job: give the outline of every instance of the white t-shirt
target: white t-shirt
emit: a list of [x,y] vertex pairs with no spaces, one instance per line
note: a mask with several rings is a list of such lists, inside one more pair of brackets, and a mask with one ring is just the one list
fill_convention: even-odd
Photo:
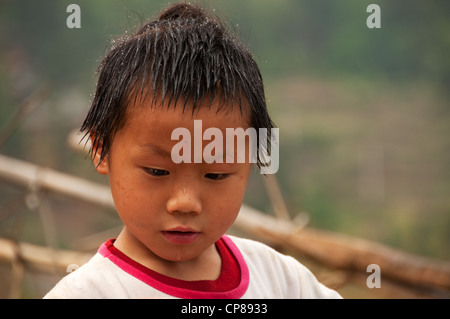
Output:
[[145,267],[113,253],[104,243],[88,263],[63,278],[44,298],[160,298],[233,299],[237,298],[250,299],[268,298],[272,299],[283,298],[342,298],[339,294],[321,284],[311,272],[294,258],[284,255],[261,243],[247,239],[225,235],[221,238],[239,265],[240,278],[237,286],[227,291],[207,292],[182,288],[165,283],[150,275],[145,271]]

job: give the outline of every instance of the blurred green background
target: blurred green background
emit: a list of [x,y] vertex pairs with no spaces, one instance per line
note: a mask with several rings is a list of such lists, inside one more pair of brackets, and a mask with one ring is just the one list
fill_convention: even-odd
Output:
[[[253,52],[263,74],[270,111],[280,131],[280,157],[279,182],[292,217],[301,213],[309,218],[309,225],[376,241],[410,252],[444,260],[450,260],[450,2],[446,0],[344,1],[320,0],[221,0],[198,2],[225,20]],[[3,0],[0,4],[0,128],[6,124],[22,101],[43,84],[50,88],[47,100],[29,116],[0,148],[0,153],[102,183],[108,182],[96,174],[88,158],[69,149],[66,142],[69,132],[79,127],[89,107],[96,81],[95,70],[111,38],[135,29],[143,20],[156,17],[168,1],[120,0],[33,1]],[[245,202],[268,213],[272,210],[256,170],[250,181]],[[66,25],[67,5],[77,3],[81,9],[81,29],[69,29]],[[381,7],[381,29],[368,29],[366,7],[373,2]],[[39,242],[39,231],[28,225],[20,234],[20,238]],[[94,221],[99,229],[117,223],[101,216]],[[0,186],[0,204],[6,201],[11,192],[5,184]],[[0,237],[8,233],[10,224],[4,222],[0,227]],[[62,247],[67,234],[62,223],[60,230]],[[60,210],[67,211],[72,209],[61,203]]]

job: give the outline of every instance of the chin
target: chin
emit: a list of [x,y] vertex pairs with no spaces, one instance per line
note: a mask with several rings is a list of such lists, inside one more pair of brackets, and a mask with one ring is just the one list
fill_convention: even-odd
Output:
[[198,255],[191,252],[185,252],[186,248],[180,248],[179,250],[175,249],[171,250],[171,253],[166,252],[163,254],[159,255],[159,257],[167,261],[174,262],[182,262],[189,261],[196,258]]

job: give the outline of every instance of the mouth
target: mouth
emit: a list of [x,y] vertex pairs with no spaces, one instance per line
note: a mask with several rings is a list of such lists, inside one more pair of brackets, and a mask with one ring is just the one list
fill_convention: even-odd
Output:
[[164,238],[168,241],[173,244],[184,245],[190,244],[196,241],[200,235],[202,233],[198,231],[190,228],[175,228],[173,229],[165,230],[161,232]]

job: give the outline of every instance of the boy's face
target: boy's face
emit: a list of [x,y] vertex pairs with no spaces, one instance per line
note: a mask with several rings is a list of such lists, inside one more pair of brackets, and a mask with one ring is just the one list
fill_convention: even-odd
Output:
[[[116,208],[125,226],[125,230],[137,245],[145,246],[150,254],[168,261],[181,261],[192,260],[199,257],[219,239],[229,228],[237,217],[243,199],[250,170],[250,163],[184,163],[176,164],[172,161],[171,154],[172,147],[180,141],[171,139],[172,131],[176,128],[187,128],[191,134],[192,155],[194,151],[194,119],[201,119],[203,132],[209,127],[220,128],[225,139],[225,129],[241,127],[245,129],[249,127],[248,115],[242,115],[237,106],[230,112],[221,111],[216,113],[216,104],[211,107],[202,106],[193,115],[188,105],[185,114],[181,112],[182,106],[176,108],[142,105],[130,106],[124,127],[118,131],[114,138],[108,155],[97,168],[100,173],[109,175],[110,185]],[[98,164],[99,153],[95,153],[93,163]],[[210,141],[205,140],[202,145],[203,149]]]

